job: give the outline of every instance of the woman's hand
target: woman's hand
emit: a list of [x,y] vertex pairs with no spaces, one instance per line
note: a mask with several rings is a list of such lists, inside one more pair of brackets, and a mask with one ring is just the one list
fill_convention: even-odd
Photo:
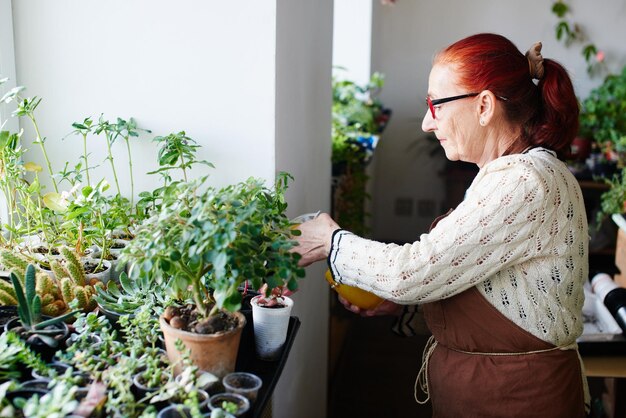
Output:
[[300,266],[305,267],[317,261],[326,259],[330,251],[332,235],[335,230],[340,229],[338,224],[326,213],[323,213],[314,219],[300,224],[296,229],[300,230],[301,234],[294,237],[295,241],[299,244],[291,250],[303,256],[299,262]]
[[344,306],[344,307],[354,313],[364,317],[383,316],[385,315],[398,316],[402,313],[403,306],[387,300],[383,301],[380,305],[372,309],[366,310],[362,309],[357,306],[352,304],[342,297],[338,295],[338,299]]

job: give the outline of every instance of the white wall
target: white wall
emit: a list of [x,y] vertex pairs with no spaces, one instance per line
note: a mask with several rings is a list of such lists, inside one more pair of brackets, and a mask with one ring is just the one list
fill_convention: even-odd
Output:
[[[11,0],[0,0],[0,79],[9,78],[6,82],[0,86],[0,98],[15,86],[15,68],[14,49]],[[5,130],[12,132],[18,132],[18,123],[17,119],[11,117],[11,108],[0,103],[0,131]],[[0,193],[0,224],[6,223],[8,219],[7,205],[3,194]]]
[[[60,0],[53,2],[42,0],[21,0],[13,2],[17,82],[28,87],[27,94],[43,97],[37,116],[56,170],[62,169],[65,160],[77,162],[80,151],[79,138],[60,139],[72,130],[70,123],[103,113],[109,119],[134,117],[140,124],[159,136],[183,130],[202,145],[200,156],[214,163],[217,169],[196,169],[196,176],[210,171],[213,184],[225,184],[256,176],[272,181],[277,171],[290,171],[296,178],[287,195],[290,215],[329,208],[332,2],[297,0],[264,1],[246,0],[235,2],[214,1],[114,0],[105,2]],[[322,278],[322,265],[310,269],[297,295],[295,312],[303,323],[275,394],[275,417],[322,417],[326,409],[326,377],[328,288]],[[154,188],[156,178],[142,174],[155,168],[155,146],[146,135],[134,144],[136,191]],[[129,194],[128,176],[124,173],[125,149],[117,143],[114,151],[121,171],[123,194]],[[108,166],[103,163],[105,144],[97,143],[91,158],[101,164],[100,173],[113,182]],[[31,146],[33,131],[23,120],[29,159],[43,163],[39,149]]]
[[[394,6],[382,6],[379,1],[374,2],[372,41],[372,71],[382,71],[386,76],[386,83],[381,98],[395,112],[378,146],[374,170],[373,217],[373,231],[376,238],[385,240],[412,241],[430,225],[431,217],[418,217],[414,211],[412,217],[399,217],[394,214],[394,202],[399,197],[410,197],[415,203],[420,199],[431,199],[438,203],[443,197],[443,179],[437,175],[444,165],[443,155],[439,153],[434,157],[427,156],[432,147],[422,138],[421,121],[426,109],[424,101],[431,60],[435,52],[457,40],[478,32],[496,32],[508,37],[524,52],[536,41],[543,41],[543,57],[559,60],[570,71],[579,97],[585,97],[590,89],[602,82],[600,77],[589,79],[579,45],[568,48],[555,40],[554,29],[557,19],[551,12],[551,3],[540,0],[519,2],[488,0],[465,2],[458,0],[444,0],[433,2],[398,0]],[[626,65],[626,27],[623,23],[626,19],[626,3],[621,0],[605,0],[600,4],[582,0],[571,0],[566,3],[574,10],[570,20],[580,23],[599,48],[605,50],[613,72]]]
[[373,0],[334,0],[333,36],[333,57],[332,65],[343,68],[336,71],[336,76],[341,79],[348,79],[360,85],[364,85],[369,82],[371,74],[372,32],[372,16]]
[[[202,145],[200,156],[214,163],[217,169],[210,171],[215,182],[221,184],[255,175],[272,181],[274,174],[274,134],[275,8],[273,2],[236,2],[158,1],[142,0],[130,1],[116,0],[104,2],[63,0],[54,2],[27,0],[13,3],[18,84],[26,85],[28,94],[43,97],[38,114],[40,127],[48,141],[54,170],[62,169],[65,160],[75,161],[81,145],[77,137],[59,140],[72,130],[71,123],[90,116],[97,119],[102,112],[107,119],[134,117],[141,126],[151,129],[154,134],[162,135],[183,130]],[[155,166],[155,145],[148,141],[137,141],[134,148],[136,172],[143,173]],[[120,142],[115,149],[120,168],[125,166],[124,148]],[[135,189],[150,188],[154,179],[143,175]],[[94,152],[93,159],[100,163],[104,156],[104,144],[99,141],[101,152]],[[41,162],[39,151],[32,149],[32,158]],[[113,182],[107,165],[103,164],[103,173]]]
[[[328,212],[330,207],[330,171],[331,91],[332,0],[278,0],[277,13],[276,52],[276,169],[292,173],[296,179],[287,196],[291,216],[321,210]],[[300,289],[293,297],[295,301],[294,313],[303,320],[288,362],[273,399],[273,417],[278,418],[317,418],[326,416],[327,359],[328,345],[328,302],[329,288],[323,277],[325,266],[321,263],[307,268],[307,276],[300,284]]]

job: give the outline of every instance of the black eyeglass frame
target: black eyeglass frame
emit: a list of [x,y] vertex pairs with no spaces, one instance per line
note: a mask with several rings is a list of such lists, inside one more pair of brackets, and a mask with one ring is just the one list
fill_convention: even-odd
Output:
[[461,99],[471,97],[475,97],[481,93],[468,93],[466,94],[458,95],[445,98],[436,99],[432,99],[428,96],[426,97],[426,101],[428,105],[432,116],[434,120],[436,118],[435,111],[435,106],[437,106],[449,102]]

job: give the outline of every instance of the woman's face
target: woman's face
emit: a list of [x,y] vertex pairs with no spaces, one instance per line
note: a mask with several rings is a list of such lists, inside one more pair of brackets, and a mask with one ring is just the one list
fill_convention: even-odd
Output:
[[[422,131],[434,133],[440,142],[448,159],[454,161],[458,160],[475,163],[479,163],[485,150],[485,143],[479,126],[480,109],[477,95],[448,102],[435,106],[435,118],[433,118],[430,108],[427,108],[422,124]],[[461,87],[456,84],[456,75],[451,66],[443,64],[435,64],[430,72],[428,94],[431,100],[439,99],[473,93]]]

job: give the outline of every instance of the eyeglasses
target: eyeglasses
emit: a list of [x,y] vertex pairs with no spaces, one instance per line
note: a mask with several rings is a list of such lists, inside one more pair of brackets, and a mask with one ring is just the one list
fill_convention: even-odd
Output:
[[479,95],[481,93],[470,93],[466,94],[460,95],[444,98],[432,100],[430,97],[426,96],[426,101],[431,112],[433,119],[437,118],[436,117],[435,112],[435,106],[441,105],[441,104],[461,99],[465,98],[472,97]]

